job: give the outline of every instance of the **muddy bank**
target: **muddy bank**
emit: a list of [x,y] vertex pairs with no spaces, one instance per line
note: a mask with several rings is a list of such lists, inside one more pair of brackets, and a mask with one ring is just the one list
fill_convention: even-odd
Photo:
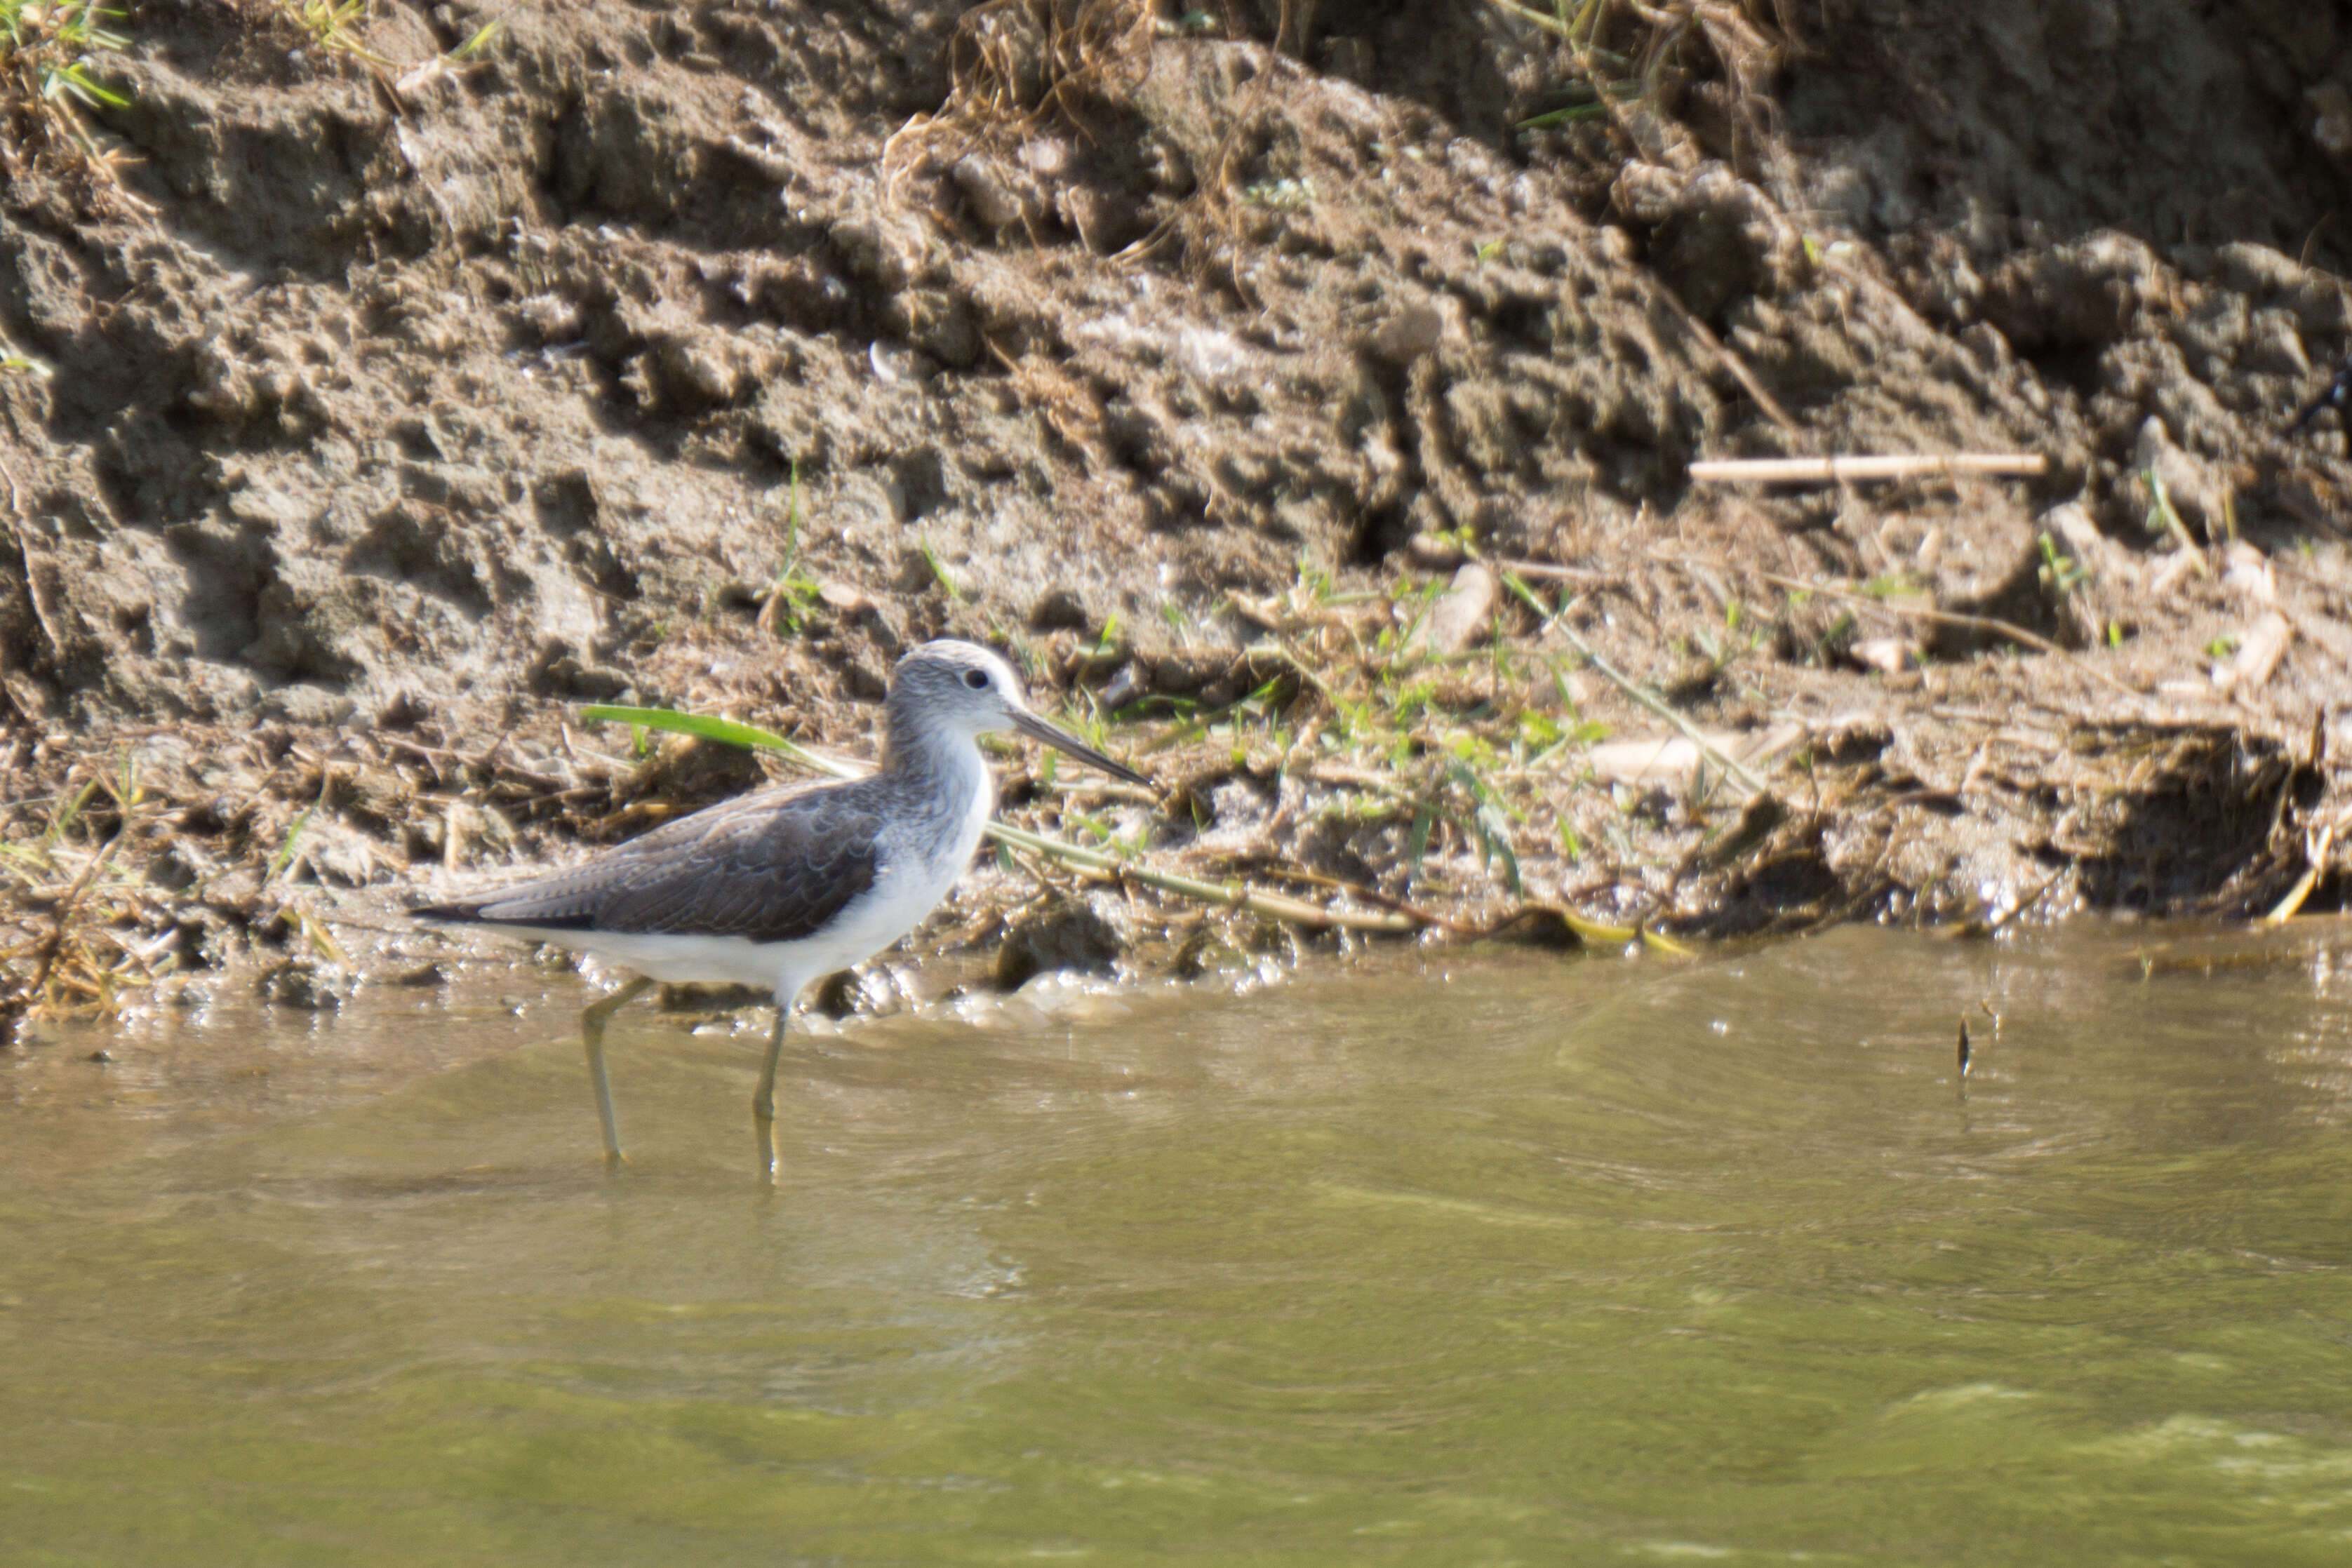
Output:
[[[1500,5],[1160,8],[1130,1],[379,7],[351,35],[319,38],[268,7],[192,0],[140,9],[77,136],[14,98],[1,214],[0,775],[6,779],[8,985],[20,1003],[98,1001],[162,973],[328,961],[404,893],[571,854],[768,776],[758,758],[637,750],[576,711],[597,700],[722,711],[845,751],[866,748],[892,659],[949,632],[1007,647],[1045,695],[1161,781],[1157,801],[1013,763],[1011,814],[1034,827],[1365,916],[1565,937],[1560,915],[1671,931],[1799,930],[1845,918],[1990,922],[2092,908],[2230,914],[2336,894],[2346,604],[2346,434],[2334,411],[2282,434],[2348,347],[2339,212],[2352,210],[2352,32],[2324,6],[1999,3],[1946,20],[1832,4],[1587,7],[1584,32]],[[2042,453],[2042,477],[1769,492],[1694,487],[1698,456],[1964,450]],[[934,932],[992,945],[1038,890],[1020,862],[987,869]],[[1053,873],[1148,933],[1182,905]]]

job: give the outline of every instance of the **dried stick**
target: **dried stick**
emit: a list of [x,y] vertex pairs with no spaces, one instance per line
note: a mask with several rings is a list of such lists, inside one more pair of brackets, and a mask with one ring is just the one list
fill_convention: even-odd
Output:
[[1899,455],[1702,460],[1688,465],[1688,475],[1696,482],[1767,483],[1836,482],[1968,474],[2020,476],[2038,476],[2046,471],[2047,458],[2036,454],[1958,454],[1950,455]]

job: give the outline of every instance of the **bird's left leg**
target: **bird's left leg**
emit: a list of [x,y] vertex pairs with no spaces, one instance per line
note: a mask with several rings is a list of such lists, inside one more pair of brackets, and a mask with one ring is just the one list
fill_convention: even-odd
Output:
[[773,1091],[793,999],[792,995],[779,989],[772,1032],[752,1103],[758,1155],[763,1176],[772,1179],[776,1163],[773,1126]]
[[604,1050],[604,1029],[611,1016],[656,983],[650,977],[636,976],[612,993],[585,1008],[582,1017],[582,1032],[594,1091],[608,1166],[618,1166],[623,1158],[617,1135],[616,1117]]

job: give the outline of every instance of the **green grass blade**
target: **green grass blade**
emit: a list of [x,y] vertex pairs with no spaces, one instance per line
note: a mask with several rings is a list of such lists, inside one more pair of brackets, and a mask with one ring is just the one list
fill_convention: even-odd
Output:
[[269,861],[262,880],[263,886],[267,886],[287,872],[294,861],[299,844],[316,808],[315,804],[305,809],[291,823],[283,841]]
[[918,539],[918,548],[938,584],[950,600],[960,600],[962,596],[954,579],[946,564],[927,539]]
[[463,60],[488,46],[498,36],[503,24],[494,19],[484,26],[450,54],[449,59]]
[[1543,129],[1599,118],[1606,112],[1605,106],[1598,102],[1570,106],[1528,118],[1517,122],[1515,128],[1521,131]]
[[775,750],[813,769],[838,778],[858,778],[860,771],[820,757],[782,736],[757,727],[714,716],[685,713],[668,709],[589,704],[580,710],[583,720],[593,723],[623,723],[646,729],[666,731],[738,747]]

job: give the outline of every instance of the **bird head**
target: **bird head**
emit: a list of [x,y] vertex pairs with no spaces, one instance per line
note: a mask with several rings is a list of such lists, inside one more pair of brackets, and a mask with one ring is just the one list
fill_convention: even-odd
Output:
[[940,640],[923,643],[903,656],[895,669],[887,701],[894,719],[944,726],[971,736],[1011,730],[1026,735],[1119,779],[1149,786],[1147,777],[1107,757],[1034,713],[1028,706],[1018,675],[1003,659],[985,648],[961,641]]

